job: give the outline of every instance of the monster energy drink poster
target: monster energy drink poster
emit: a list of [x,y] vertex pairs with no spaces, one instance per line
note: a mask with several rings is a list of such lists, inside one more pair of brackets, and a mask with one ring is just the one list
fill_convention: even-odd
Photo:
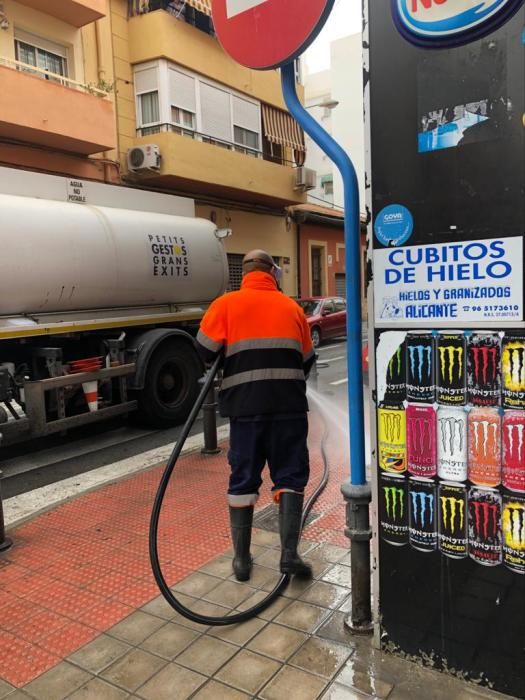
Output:
[[501,505],[503,496],[525,494],[525,411],[506,408],[517,403],[525,392],[525,339],[520,331],[379,331],[376,354],[377,386],[378,461],[381,474],[381,535],[384,541],[395,546],[406,545],[422,553],[438,552],[449,559],[461,559],[468,556],[476,563],[487,566],[505,566],[518,575],[525,573],[522,567],[510,564],[514,554],[503,557],[504,532]]

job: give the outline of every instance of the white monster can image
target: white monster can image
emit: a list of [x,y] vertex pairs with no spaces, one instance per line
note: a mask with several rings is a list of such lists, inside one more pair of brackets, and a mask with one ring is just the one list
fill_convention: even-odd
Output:
[[464,482],[467,478],[468,464],[467,423],[468,419],[467,412],[461,408],[450,408],[440,407],[437,412],[437,450],[438,474],[439,478],[448,481]]

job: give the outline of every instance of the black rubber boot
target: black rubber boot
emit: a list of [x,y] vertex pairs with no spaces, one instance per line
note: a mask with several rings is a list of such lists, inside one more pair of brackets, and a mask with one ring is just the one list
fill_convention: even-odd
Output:
[[252,559],[250,554],[251,534],[254,508],[253,506],[243,507],[229,507],[232,539],[234,551],[233,566],[234,575],[238,581],[246,581],[250,578],[252,567]]
[[280,569],[283,574],[295,575],[301,578],[311,578],[313,574],[311,566],[300,558],[297,551],[301,532],[301,526],[302,512],[304,496],[301,494],[289,492],[280,493],[279,520],[281,544],[281,552]]

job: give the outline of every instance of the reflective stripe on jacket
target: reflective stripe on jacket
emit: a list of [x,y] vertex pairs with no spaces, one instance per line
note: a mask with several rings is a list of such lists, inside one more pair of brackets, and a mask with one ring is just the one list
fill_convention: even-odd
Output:
[[235,417],[251,415],[294,413],[308,411],[305,376],[310,371],[314,358],[309,328],[303,311],[298,304],[278,290],[274,277],[267,272],[255,271],[244,276],[240,290],[223,295],[212,303],[202,320],[197,339],[202,355],[206,361],[212,361],[221,350],[224,354],[223,377],[219,398],[221,415]]

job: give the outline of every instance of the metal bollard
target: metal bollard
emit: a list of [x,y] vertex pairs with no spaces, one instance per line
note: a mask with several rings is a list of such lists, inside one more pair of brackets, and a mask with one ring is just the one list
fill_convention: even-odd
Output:
[[317,390],[318,386],[318,356],[316,352],[314,355],[314,361],[312,365],[308,379],[308,381],[312,388]]
[[202,407],[203,415],[204,446],[200,453],[211,455],[220,453],[220,447],[218,449],[216,411],[217,406],[216,393],[216,381],[214,381],[207,395],[204,403]]
[[0,470],[0,552],[7,551],[12,545],[12,540],[6,536],[5,531],[4,517],[3,510],[1,488],[2,473]]

